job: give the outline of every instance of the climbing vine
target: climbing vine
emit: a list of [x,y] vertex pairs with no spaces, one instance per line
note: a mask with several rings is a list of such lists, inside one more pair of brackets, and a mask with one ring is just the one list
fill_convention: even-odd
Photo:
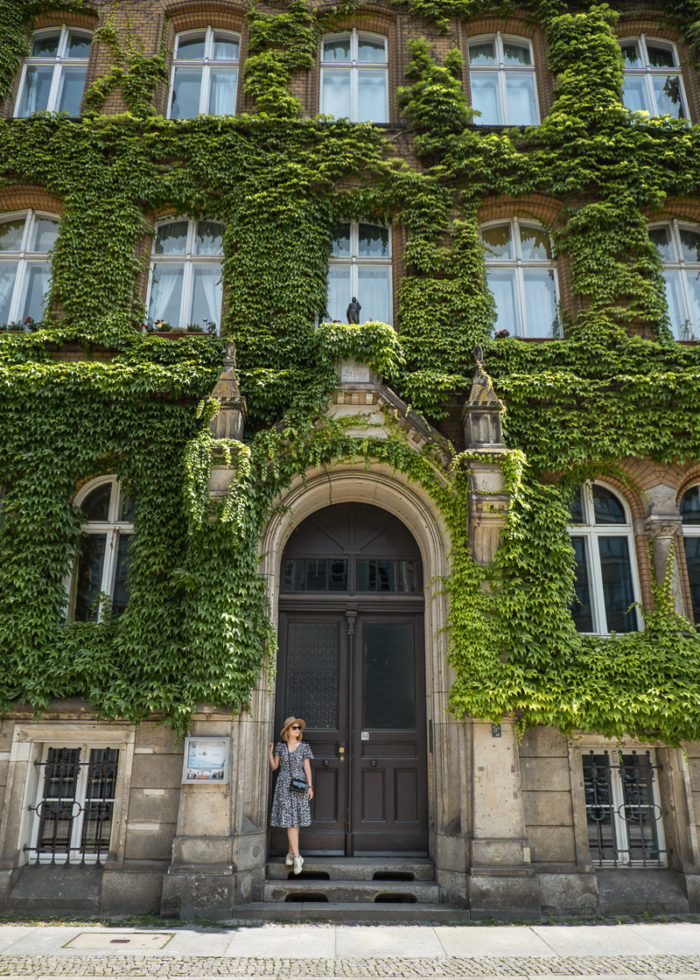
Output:
[[[243,706],[274,648],[264,581],[256,574],[261,535],[283,487],[310,467],[351,459],[388,463],[427,489],[451,531],[450,654],[456,673],[451,709],[493,719],[515,711],[521,723],[679,740],[700,737],[698,634],[674,614],[666,583],[658,583],[643,633],[607,638],[581,637],[572,626],[573,555],[566,529],[568,495],[576,482],[614,468],[627,456],[678,464],[700,457],[700,352],[671,340],[660,261],[646,226],[656,216],[684,216],[679,202],[699,195],[700,128],[628,112],[621,102],[622,61],[614,30],[618,14],[605,4],[586,8],[554,0],[395,0],[433,35],[454,19],[523,12],[545,31],[556,88],[553,107],[538,127],[482,130],[464,95],[462,55],[453,49],[438,59],[426,38],[411,42],[409,68],[398,98],[418,165],[396,155],[396,134],[349,121],[307,118],[291,87],[314,66],[320,35],[346,22],[352,2],[317,11],[293,0],[274,12],[249,7],[244,89],[255,110],[249,114],[168,122],[154,113],[153,92],[166,78],[166,51],[147,52],[134,27],[119,32],[104,5],[97,37],[111,51],[112,67],[85,94],[86,115],[78,121],[55,115],[0,120],[0,190],[31,186],[54,195],[61,218],[45,315],[31,332],[0,332],[0,481],[4,491],[0,543],[0,705],[23,700],[42,710],[56,697],[83,696],[103,715],[138,719],[157,711],[182,732],[197,702]],[[527,218],[546,200],[557,256],[569,265],[573,300],[561,314],[560,337],[544,345],[491,337],[495,315],[478,228],[483,200],[509,201]],[[172,213],[225,222],[221,337],[185,335],[174,341],[145,332],[144,283],[155,214]],[[105,472],[115,473],[137,502],[127,611],[100,623],[66,623],[67,588],[81,520],[70,501],[79,482]],[[475,564],[466,543],[469,458],[460,452],[457,414],[470,385],[476,343],[506,410],[504,474],[512,500],[502,544],[489,570]],[[395,326],[324,324],[327,266],[335,224],[350,219],[393,224],[405,238]],[[367,362],[401,397],[454,437],[453,459],[409,448],[399,425],[385,441],[350,437],[350,422],[322,420],[339,359]],[[221,363],[225,338],[236,341],[240,382],[250,410],[244,443],[218,443],[209,435],[210,393]],[[48,11],[96,11],[86,2],[0,2],[0,93],[7,95],[17,74],[35,15]],[[695,43],[700,13],[694,0],[664,4],[664,19]],[[236,474],[226,499],[213,504],[207,490],[212,459],[229,461]],[[101,115],[109,93],[122,94],[124,114]]]

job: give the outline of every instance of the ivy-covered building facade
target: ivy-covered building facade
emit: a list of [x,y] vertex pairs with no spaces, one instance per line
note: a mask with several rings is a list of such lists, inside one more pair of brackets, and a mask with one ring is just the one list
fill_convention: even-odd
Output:
[[[700,286],[700,4],[695,0],[593,6],[556,0],[387,0],[245,4],[230,0],[0,0],[0,911],[140,912],[230,918],[266,900],[432,901],[475,917],[700,910]],[[269,829],[268,746],[290,714],[303,717],[314,756],[314,822],[301,836],[311,880],[286,881],[285,839]],[[366,889],[331,887],[338,860]]]

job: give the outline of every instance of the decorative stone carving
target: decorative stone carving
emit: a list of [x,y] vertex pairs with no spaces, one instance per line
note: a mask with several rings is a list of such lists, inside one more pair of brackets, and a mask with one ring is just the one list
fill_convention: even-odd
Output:
[[241,439],[247,414],[245,398],[241,395],[238,384],[236,370],[236,352],[234,342],[228,342],[223,362],[223,369],[210,396],[220,401],[220,408],[215,418],[210,422],[210,430],[213,436],[218,439]]
[[481,346],[477,344],[474,355],[476,369],[470,394],[463,410],[462,417],[464,429],[465,445],[467,449],[491,451],[506,449],[502,436],[501,415],[503,408],[485,371]]

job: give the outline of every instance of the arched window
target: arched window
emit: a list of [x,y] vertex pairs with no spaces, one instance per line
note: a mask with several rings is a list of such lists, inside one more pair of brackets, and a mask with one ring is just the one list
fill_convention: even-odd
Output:
[[685,492],[681,499],[680,508],[682,522],[686,561],[691,595],[693,617],[696,625],[700,626],[700,485],[696,485]]
[[652,226],[649,231],[650,238],[656,247],[662,262],[662,271],[665,282],[668,312],[674,337],[680,340],[695,340],[700,329],[700,232],[693,228],[681,225],[674,220],[668,223]]
[[473,119],[478,125],[513,125],[524,126],[538,124],[539,118],[536,84],[531,44],[525,39],[503,35],[499,32],[492,36],[475,38],[469,41],[468,53],[472,107],[481,114]]
[[154,239],[149,286],[149,322],[163,321],[174,327],[196,326],[214,332],[220,322],[222,299],[221,268],[222,264],[224,225],[215,221],[178,218],[158,223]]
[[200,114],[235,115],[240,53],[240,39],[237,34],[208,27],[204,30],[183,32],[177,35],[172,70],[168,118],[175,119],[191,119]]
[[120,615],[126,607],[128,600],[127,578],[128,568],[128,551],[133,528],[134,505],[132,500],[124,495],[116,477],[111,476],[93,481],[76,496],[75,505],[80,508],[86,520],[82,526],[71,591],[71,603],[73,618],[82,621],[99,620],[105,615],[105,603],[97,599],[102,592],[110,597],[112,615]]
[[353,30],[346,32],[323,37],[321,49],[320,113],[338,118],[347,118],[355,122],[388,123],[388,64],[387,39],[380,35]]
[[84,90],[92,36],[88,31],[63,27],[37,31],[32,35],[29,55],[24,62],[15,111],[16,117],[26,117],[38,112],[66,112],[72,117],[78,117]]
[[576,600],[572,609],[572,614],[578,630],[585,633],[607,634],[612,632],[625,633],[639,629],[636,607],[630,608],[639,595],[633,558],[634,548],[631,521],[623,503],[612,491],[597,483],[583,485],[578,491],[571,509],[571,523],[569,529],[576,559]]
[[356,313],[358,322],[363,323],[371,320],[392,323],[392,293],[391,236],[389,227],[363,222],[350,221],[341,223],[337,226],[331,249],[328,274],[328,292],[327,319],[347,322],[352,318],[347,310],[354,299],[360,308]]
[[666,114],[683,120],[688,116],[684,90],[675,44],[641,35],[636,38],[625,38],[620,40],[624,61],[623,104],[632,111],[645,111],[654,116]]
[[505,329],[515,336],[544,338],[559,336],[557,306],[557,280],[550,236],[539,226],[527,223],[516,217],[509,221],[490,224],[482,227],[481,234],[486,254],[487,284],[495,299],[497,315],[496,332]]
[[18,215],[8,215],[0,218],[0,323],[15,323],[24,324],[27,319],[38,320],[42,318],[44,302],[50,283],[51,270],[49,254],[56,240],[58,231],[58,219],[50,215],[29,211]]

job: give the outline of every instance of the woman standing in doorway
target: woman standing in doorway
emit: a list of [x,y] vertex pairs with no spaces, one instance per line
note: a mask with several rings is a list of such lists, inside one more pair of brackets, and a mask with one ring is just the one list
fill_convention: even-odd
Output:
[[[304,860],[299,851],[299,827],[311,825],[310,802],[313,797],[313,790],[310,760],[314,758],[311,748],[301,740],[306,723],[301,719],[291,716],[286,719],[280,733],[281,741],[275,745],[271,742],[269,748],[269,760],[272,771],[280,769],[274,793],[271,816],[271,826],[285,828],[288,836],[288,851],[285,862],[297,875],[301,872]],[[293,792],[292,779],[306,781],[306,790],[302,792]]]

